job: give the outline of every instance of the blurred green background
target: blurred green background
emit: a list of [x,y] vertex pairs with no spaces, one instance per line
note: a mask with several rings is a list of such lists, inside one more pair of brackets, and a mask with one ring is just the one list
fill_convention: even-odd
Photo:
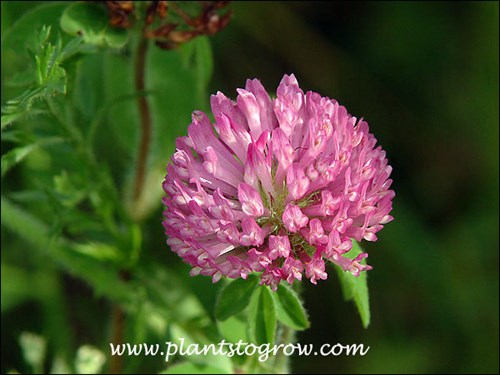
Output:
[[372,346],[367,357],[298,358],[292,367],[296,372],[341,373],[439,373],[498,372],[499,321],[498,304],[498,153],[498,79],[498,2],[313,2],[248,2],[232,4],[236,14],[229,28],[214,38],[215,76],[212,87],[227,93],[242,85],[246,77],[260,77],[266,88],[276,87],[283,73],[295,73],[304,90],[313,90],[337,99],[354,115],[366,119],[393,166],[394,220],[380,232],[379,241],[365,245],[375,270],[368,272],[373,323],[367,331],[361,328],[353,306],[343,303],[336,279],[332,277],[316,286],[308,285],[304,294],[313,327],[299,334],[300,342],[362,342]]
[[[354,306],[343,301],[337,279],[331,271],[329,279],[315,286],[305,283],[304,295],[312,326],[297,336],[301,343],[362,343],[371,347],[366,357],[326,357],[292,358],[292,372],[300,373],[499,373],[498,195],[499,191],[498,138],[499,62],[499,2],[232,2],[234,15],[227,28],[211,38],[214,61],[214,76],[209,85],[210,94],[219,90],[231,97],[236,97],[235,88],[243,86],[247,78],[259,78],[269,91],[274,91],[284,73],[294,73],[303,89],[315,91],[338,100],[352,114],[366,119],[393,166],[394,220],[380,232],[379,241],[363,246],[370,254],[369,263],[375,267],[369,274],[372,323],[368,330],[363,329]],[[17,338],[22,331],[51,332],[50,324],[58,325],[53,316],[61,302],[32,299],[5,306],[2,285],[2,371],[22,367]],[[64,287],[57,280],[43,279],[36,287],[65,289],[58,295],[70,309],[66,316],[79,344],[98,340],[107,323],[108,303],[75,278],[63,275]],[[147,223],[148,256],[155,257],[180,275],[186,274],[188,268],[165,248],[159,208]],[[197,291],[204,306],[212,306],[216,288],[205,278],[198,277],[185,281]],[[16,17],[33,5],[29,3],[2,7],[2,33]],[[2,228],[2,265],[4,260],[4,246],[9,246],[12,236]],[[21,258],[30,256],[30,248],[17,244]]]

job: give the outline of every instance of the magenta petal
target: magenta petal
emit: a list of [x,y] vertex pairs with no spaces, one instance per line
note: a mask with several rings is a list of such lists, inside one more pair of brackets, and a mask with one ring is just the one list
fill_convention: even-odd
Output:
[[254,188],[247,184],[243,182],[238,185],[238,198],[242,205],[242,209],[244,213],[250,216],[255,217],[261,217],[264,213],[264,207],[261,198],[259,194]]

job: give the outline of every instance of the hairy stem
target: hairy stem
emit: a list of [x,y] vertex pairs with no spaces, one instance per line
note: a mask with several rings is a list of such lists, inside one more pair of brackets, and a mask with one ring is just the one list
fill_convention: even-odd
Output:
[[145,38],[141,38],[139,42],[135,64],[135,81],[136,91],[141,94],[138,98],[138,103],[140,116],[141,134],[134,185],[133,194],[133,198],[136,202],[140,197],[144,186],[144,182],[146,173],[147,161],[151,139],[152,127],[151,115],[149,105],[146,96],[144,95],[145,89],[145,81],[146,59],[148,47],[148,40]]
[[[295,342],[295,331],[289,327],[286,326],[278,322],[278,334],[276,340],[277,345],[281,344],[286,345]],[[284,354],[283,349],[281,349],[276,356],[274,362],[273,368],[276,373],[281,374],[285,374],[291,372],[289,367],[290,361],[289,357]]]
[[[277,344],[282,344],[286,345],[291,343],[295,343],[297,338],[295,330],[279,322],[278,323],[278,327],[276,341]],[[277,373],[290,373],[290,358],[284,354],[283,349],[281,349],[275,358],[273,367]],[[301,283],[294,283],[293,288],[298,295],[301,296],[302,288],[303,287]]]

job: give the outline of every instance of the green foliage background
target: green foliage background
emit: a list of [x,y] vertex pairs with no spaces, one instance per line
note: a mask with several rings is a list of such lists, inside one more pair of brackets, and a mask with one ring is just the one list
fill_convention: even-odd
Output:
[[[164,167],[173,150],[175,137],[185,132],[193,109],[208,109],[209,94],[219,90],[232,97],[248,78],[258,78],[272,92],[284,73],[295,73],[302,87],[338,99],[353,115],[366,118],[394,168],[394,220],[381,232],[377,243],[364,245],[374,270],[369,272],[371,324],[365,331],[353,304],[343,302],[342,289],[332,268],[329,279],[314,286],[305,283],[302,291],[311,326],[296,335],[301,343],[363,343],[372,347],[366,357],[315,357],[291,359],[291,371],[298,373],[473,373],[499,371],[498,256],[498,99],[498,2],[233,2],[233,19],[227,28],[209,39],[200,39],[170,53],[150,47],[147,84],[154,125],[153,141],[143,199],[137,205],[130,200],[139,129],[131,59],[137,41],[133,39],[125,50],[105,49],[91,52],[70,44],[71,37],[57,30],[58,18],[68,3],[2,2],[2,105],[26,91],[22,84],[37,80],[48,90],[23,105],[24,115],[2,132],[2,210],[1,371],[40,372],[23,357],[20,342],[40,343],[22,332],[33,332],[45,338],[47,354],[42,369],[66,365],[74,372],[87,352],[78,349],[89,343],[107,355],[115,305],[126,310],[124,340],[158,343],[177,337],[188,337],[192,342],[209,343],[243,329],[237,316],[219,322],[216,330],[213,322],[219,288],[203,277],[189,278],[187,268],[166,246],[162,228],[160,200]],[[31,60],[25,46],[41,47],[33,38],[44,24],[52,25],[53,46],[59,33],[65,54],[58,54],[66,72],[45,70],[42,78],[24,74]],[[158,372],[165,367],[160,359],[124,360],[123,372]],[[227,371],[231,367],[223,358],[196,358],[197,369]],[[13,32],[9,30],[20,17],[40,5],[47,7]],[[134,273],[132,281],[120,276],[120,270]],[[275,303],[262,294],[255,303]],[[30,129],[30,136],[15,131],[17,126]],[[64,76],[75,87],[64,87]],[[52,93],[68,91],[69,97]]]

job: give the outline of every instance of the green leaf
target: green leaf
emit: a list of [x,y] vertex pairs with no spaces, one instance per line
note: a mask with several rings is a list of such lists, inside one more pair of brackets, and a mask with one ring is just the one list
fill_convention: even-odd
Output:
[[66,72],[60,65],[62,61],[62,42],[60,38],[57,38],[55,44],[50,43],[49,39],[51,32],[51,27],[43,26],[38,35],[38,39],[37,46],[34,51],[34,59],[36,63],[36,72],[37,82],[39,86],[44,88],[50,95],[60,93],[66,93]]
[[28,145],[12,149],[1,157],[1,173],[2,179],[7,171],[21,161],[30,153],[37,147],[37,143]]
[[[102,74],[96,78],[102,81],[103,92],[104,96],[103,102],[107,104],[108,108],[106,121],[110,126],[112,131],[118,145],[122,147],[131,157],[135,157],[140,135],[140,118],[138,108],[138,99],[140,95],[144,95],[144,93],[138,93],[134,84],[134,66],[132,58],[124,55],[106,52],[102,64]],[[125,95],[126,95],[126,100],[117,100]],[[94,74],[98,67],[92,69]],[[169,69],[166,63],[165,70]],[[111,107],[110,103],[115,103]]]
[[[17,53],[24,53],[26,48],[26,47],[35,48],[37,39],[32,31],[40,29],[44,25],[57,25],[57,22],[63,11],[68,5],[66,2],[55,2],[53,3],[40,5],[32,10],[27,12],[21,17],[16,22],[2,37],[2,53],[6,50],[11,50]],[[2,60],[6,57],[2,56]]]
[[52,145],[54,144],[63,142],[65,140],[63,138],[55,137],[48,137],[38,142],[22,146],[15,148],[4,154],[1,158],[1,173],[2,179],[8,170],[9,170],[28,156],[29,154],[40,146]]
[[72,36],[81,35],[86,43],[98,46],[108,46],[114,48],[121,48],[127,43],[129,35],[126,30],[112,27],[109,24],[109,19],[106,11],[103,6],[96,4],[79,2],[71,5],[65,10],[61,18],[60,25],[63,30]]
[[101,53],[87,55],[79,61],[78,68],[79,74],[76,75],[74,83],[74,89],[72,93],[75,106],[85,122],[90,123],[88,130],[90,138],[96,135],[89,132],[95,132],[97,126],[103,122],[104,116],[111,104],[105,102],[103,91],[105,87],[101,90],[95,90],[96,85],[104,80],[103,73],[103,65],[105,54]]
[[198,318],[207,314],[200,302],[196,297],[189,289],[183,279],[179,277],[172,270],[153,262],[143,264],[137,270],[135,274],[137,281],[148,293],[148,301],[150,301],[160,308],[167,315],[175,318],[177,322],[182,322]]
[[15,266],[2,263],[1,268],[1,310],[2,314],[22,303],[32,298],[34,298],[37,291],[32,288],[32,273],[22,268]]
[[213,73],[213,59],[211,45],[208,37],[204,36],[202,37],[198,37],[194,39],[195,47],[195,62],[197,71],[198,79],[202,84],[202,88],[207,86],[211,78]]
[[223,321],[219,320],[217,322],[217,326],[218,330],[222,337],[228,341],[236,343],[240,340],[244,342],[248,341],[246,329],[247,329],[247,324],[246,317],[242,317],[239,315],[237,316],[232,316],[227,319]]
[[167,369],[159,373],[161,374],[228,374],[232,373],[226,370],[207,364],[200,364],[185,361],[174,364]]
[[[201,47],[195,49],[195,57],[192,64],[182,64],[182,50],[167,51],[151,47],[149,51],[146,81],[146,88],[151,94],[147,97],[150,104],[153,123],[153,138],[151,159],[153,166],[158,160],[164,165],[166,157],[172,154],[175,149],[175,141],[177,137],[186,135],[188,126],[191,121],[191,115],[194,110],[204,110],[209,108],[210,97],[207,93],[207,85],[211,75],[211,70],[209,66],[211,60],[207,56],[211,55],[209,42],[192,42],[200,43]],[[205,51],[202,58],[198,50]]]
[[[359,277],[355,277],[349,272],[344,272],[341,268],[336,266],[337,271],[341,284],[345,300],[353,300],[359,312],[364,329],[368,327],[370,323],[369,295],[367,283],[367,277],[366,272],[361,272]],[[353,246],[351,251],[345,255],[352,259],[356,257],[359,254],[363,252],[359,244],[353,240]]]
[[81,186],[76,185],[71,179],[69,174],[64,170],[58,175],[54,176],[54,193],[57,193],[58,197],[58,201],[64,206],[69,208],[73,208],[78,204],[85,198],[86,194],[86,190],[81,190]]
[[272,294],[274,298],[276,305],[277,317],[279,321],[291,328],[298,330],[303,330],[309,328],[310,324],[305,310],[299,297],[292,288],[280,283],[278,287],[277,292]]
[[31,69],[30,69],[23,71],[14,73],[13,75],[9,77],[10,78],[4,82],[6,83],[4,83],[6,87],[26,87],[34,84],[35,82],[35,72]]
[[258,279],[256,275],[250,274],[247,279],[237,279],[231,282],[222,288],[216,303],[215,310],[215,317],[219,320],[223,321],[230,317],[239,313],[245,309],[248,305],[251,297],[257,285]]
[[[213,350],[213,347],[217,347],[219,338],[218,336],[211,334],[215,331],[212,331],[213,326],[208,326],[203,322],[205,318],[188,321],[184,324],[178,324],[172,323],[170,326],[171,340],[178,345],[184,345],[185,348],[197,346],[202,350],[189,356],[189,362],[204,365],[214,366],[225,373],[233,373],[233,365],[230,357],[216,354]],[[169,361],[173,360],[178,353],[168,357]],[[181,338],[183,344],[180,343]]]
[[2,226],[12,231],[31,244],[35,250],[46,256],[50,257],[53,261],[71,274],[82,278],[92,285],[97,295],[105,295],[114,301],[129,302],[135,297],[135,291],[131,286],[119,278],[118,269],[110,267],[109,263],[104,264],[86,255],[83,255],[74,250],[75,244],[66,239],[50,240],[49,228],[46,224],[20,207],[14,204],[4,197],[1,197],[1,220]]
[[67,84],[67,77],[66,70],[61,66],[65,60],[80,51],[80,40],[70,41],[63,50],[61,38],[58,36],[53,44],[50,39],[51,31],[51,27],[44,25],[36,35],[36,45],[30,50],[35,66],[35,70],[34,74],[35,78],[34,86],[28,89],[16,98],[8,100],[2,107],[1,129],[3,130],[6,126],[23,117],[45,113],[39,108],[34,105],[44,99],[48,100],[58,94],[66,94]]
[[11,142],[19,144],[23,144],[25,145],[32,142],[34,138],[33,137],[32,135],[23,130],[21,130],[13,129],[8,131],[2,132],[1,139],[1,141],[6,142]]
[[197,93],[200,103],[203,103],[208,98],[205,98],[207,87],[213,74],[213,56],[209,38],[206,36],[200,36],[181,46],[180,50],[182,57],[184,66],[192,70],[196,74]]
[[17,120],[23,116],[23,113],[21,112],[16,112],[18,113],[6,114],[2,114],[1,117],[1,130],[2,130],[9,125]]
[[75,251],[102,261],[105,260],[109,261],[118,262],[117,263],[123,260],[123,256],[118,249],[114,246],[105,243],[87,242],[88,243],[76,244],[72,247]]
[[277,324],[276,317],[276,307],[271,292],[267,286],[261,286],[256,289],[252,296],[248,309],[248,319],[249,337],[257,344],[264,344],[268,343],[273,345],[274,343]]
[[36,101],[40,101],[45,95],[44,87],[36,87],[36,88],[27,90],[17,97],[7,101],[1,109],[2,114],[1,119],[1,130],[3,131],[5,127],[22,118],[31,115],[31,116],[43,113],[40,109],[33,109],[33,105]]

